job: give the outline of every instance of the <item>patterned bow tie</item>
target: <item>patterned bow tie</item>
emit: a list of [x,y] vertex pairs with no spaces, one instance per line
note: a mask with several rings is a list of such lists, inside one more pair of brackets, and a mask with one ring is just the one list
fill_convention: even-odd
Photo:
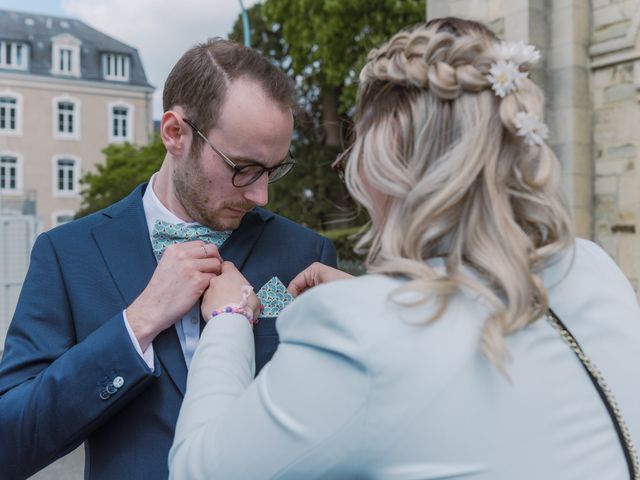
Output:
[[183,225],[179,225],[159,220],[154,223],[151,236],[153,252],[158,261],[168,246],[177,243],[182,243],[195,240],[201,240],[206,243],[213,244],[219,248],[227,239],[230,235],[232,231],[216,231],[200,225],[193,225],[189,226]]

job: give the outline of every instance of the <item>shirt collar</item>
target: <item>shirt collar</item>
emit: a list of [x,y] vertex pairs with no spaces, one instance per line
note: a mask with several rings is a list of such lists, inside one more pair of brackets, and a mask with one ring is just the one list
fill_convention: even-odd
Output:
[[150,236],[156,221],[163,221],[175,224],[184,225],[194,225],[198,223],[194,222],[187,222],[181,219],[168,209],[160,200],[154,192],[154,185],[156,177],[159,173],[155,172],[152,176],[143,196],[143,207],[147,223],[148,231]]

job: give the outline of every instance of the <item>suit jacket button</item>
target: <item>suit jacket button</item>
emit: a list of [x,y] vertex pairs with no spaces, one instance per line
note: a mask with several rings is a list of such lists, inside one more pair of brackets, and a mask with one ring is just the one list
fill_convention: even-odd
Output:
[[103,400],[107,400],[112,395],[105,389],[101,391],[99,397]]
[[115,394],[118,389],[111,383],[106,386],[106,390],[110,395]]
[[118,389],[120,388],[124,385],[124,381],[123,377],[119,376],[118,376],[113,379],[113,384],[117,390]]

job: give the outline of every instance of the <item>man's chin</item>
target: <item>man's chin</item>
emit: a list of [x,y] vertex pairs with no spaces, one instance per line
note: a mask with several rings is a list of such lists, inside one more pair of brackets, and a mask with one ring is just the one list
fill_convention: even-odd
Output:
[[239,219],[228,220],[221,224],[222,228],[219,230],[235,230],[240,226],[242,219],[242,217]]
[[242,220],[249,210],[243,209],[238,209],[230,207],[227,207],[220,209],[216,212],[215,217],[209,216],[204,217],[196,221],[212,229],[217,231],[236,230],[241,224]]
[[225,210],[225,215],[218,217],[215,222],[212,222],[212,228],[219,231],[230,230],[235,230],[239,227],[246,212],[241,214],[239,213],[228,214]]

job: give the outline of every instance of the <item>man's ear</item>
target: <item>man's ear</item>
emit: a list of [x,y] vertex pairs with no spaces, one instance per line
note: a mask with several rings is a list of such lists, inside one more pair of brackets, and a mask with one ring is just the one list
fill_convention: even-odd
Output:
[[181,157],[186,148],[190,145],[191,132],[189,127],[182,119],[179,112],[170,110],[163,114],[160,127],[160,134],[164,145],[168,153],[175,157]]

